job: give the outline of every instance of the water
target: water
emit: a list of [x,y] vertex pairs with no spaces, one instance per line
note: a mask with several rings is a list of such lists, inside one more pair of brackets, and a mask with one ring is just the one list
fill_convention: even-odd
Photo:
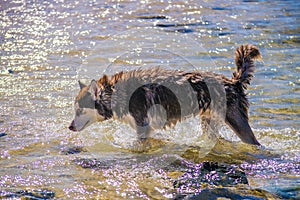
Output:
[[[206,160],[217,161],[240,166],[246,172],[250,188],[263,189],[271,194],[284,198],[299,198],[300,169],[299,165],[300,105],[300,66],[299,31],[300,3],[296,1],[200,1],[160,1],[156,2],[144,1],[51,1],[31,1],[13,0],[0,2],[0,47],[0,133],[5,133],[0,139],[0,197],[23,190],[32,191],[46,189],[54,192],[57,199],[129,199],[164,199],[174,198],[178,192],[173,186],[174,180],[181,176],[185,169],[169,167],[177,160],[197,163]],[[222,128],[221,135],[225,139],[213,146],[210,153],[194,148],[199,143],[193,143],[197,136],[197,126],[190,132],[182,131],[180,136],[172,140],[171,144],[157,144],[163,148],[151,148],[154,152],[143,153],[130,151],[130,138],[134,138],[134,134],[117,122],[111,121],[94,125],[80,133],[72,133],[67,128],[73,117],[73,101],[78,89],[78,78],[86,81],[99,78],[104,72],[111,74],[122,69],[158,66],[188,70],[194,68],[221,73],[230,77],[234,69],[233,53],[237,45],[251,43],[259,47],[263,56],[263,62],[257,62],[257,71],[249,89],[250,113],[250,121],[256,136],[265,149],[258,149],[242,144],[236,136],[226,127]],[[79,146],[80,153],[72,155]],[[170,139],[174,132],[169,132]],[[94,158],[94,165],[90,164]]]

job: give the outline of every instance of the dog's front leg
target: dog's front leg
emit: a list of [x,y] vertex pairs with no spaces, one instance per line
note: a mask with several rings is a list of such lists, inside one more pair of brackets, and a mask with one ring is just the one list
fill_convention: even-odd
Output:
[[152,130],[149,123],[149,119],[146,117],[135,118],[136,128],[137,136],[140,141],[143,141],[147,139],[148,138],[149,138],[151,131]]
[[136,130],[137,132],[138,140],[143,141],[144,141],[149,138],[151,131],[151,129],[149,125],[145,125],[147,126],[137,126]]

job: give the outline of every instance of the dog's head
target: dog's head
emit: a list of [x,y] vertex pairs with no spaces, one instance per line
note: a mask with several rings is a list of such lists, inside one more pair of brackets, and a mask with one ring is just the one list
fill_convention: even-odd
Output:
[[73,131],[80,131],[82,130],[91,124],[98,121],[103,121],[112,117],[111,104],[110,100],[112,92],[107,76],[103,76],[99,81],[92,80],[89,85],[85,85],[79,81],[80,90],[75,100],[74,107],[75,105],[75,117],[70,126],[69,125],[69,129]]

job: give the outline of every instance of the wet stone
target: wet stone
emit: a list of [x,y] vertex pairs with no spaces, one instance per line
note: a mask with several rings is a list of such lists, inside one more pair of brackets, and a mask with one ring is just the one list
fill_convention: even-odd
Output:
[[[251,189],[248,185],[248,181],[245,173],[238,166],[223,163],[211,162],[204,162],[200,164],[186,163],[180,163],[181,168],[184,164],[187,168],[184,174],[176,180],[173,184],[175,189],[177,189],[177,193],[174,199],[177,200],[186,199],[203,200],[230,199],[247,199],[252,200],[275,199],[285,199],[283,195],[277,194],[273,194],[267,191],[260,189]],[[295,199],[290,195],[288,199]],[[178,166],[179,162],[175,165]]]
[[77,154],[82,152],[85,151],[83,147],[79,147],[78,146],[74,147],[68,147],[64,148],[59,152],[64,155]]
[[300,199],[300,186],[296,186],[296,187],[278,188],[276,192],[278,196],[280,196],[281,199]]
[[141,16],[137,18],[140,19],[167,19],[167,17],[162,15],[154,16],[156,15],[152,16],[151,15],[149,16]]
[[180,190],[181,189],[185,190],[186,189],[195,189],[200,188],[205,183],[210,185],[223,186],[231,186],[239,184],[248,184],[248,180],[247,180],[245,172],[239,168],[233,165],[223,164],[215,162],[203,162],[203,163],[190,167],[185,174],[184,174],[177,180],[173,183],[174,187]]
[[228,8],[222,7],[212,7],[212,10],[219,10],[217,11],[226,10],[230,10]]
[[94,159],[78,158],[79,159],[75,159],[73,162],[78,165],[82,167],[82,168],[97,169],[106,169],[110,168],[110,166],[116,162],[114,161],[105,161]]
[[199,26],[204,25],[208,22],[204,21],[206,22],[189,23],[172,23],[160,24],[160,23],[155,25],[158,27],[166,28],[169,27],[173,27],[188,26]]
[[9,198],[16,199],[14,198],[19,198],[29,200],[41,200],[52,199],[55,197],[55,193],[53,191],[46,189],[39,189],[35,190],[31,190],[33,191],[25,190],[20,190],[15,192],[9,191],[0,191],[0,199],[5,198],[5,199]]
[[179,28],[177,29],[168,29],[164,31],[168,32],[181,33],[191,33],[195,31],[194,29],[186,28]]
[[9,198],[16,198],[19,196],[15,193],[10,191],[1,191],[0,189],[0,199]]
[[193,31],[195,30],[186,28],[182,28],[180,29],[176,29],[172,32],[184,33],[188,33],[195,32]]
[[0,133],[0,137],[6,136],[8,134],[4,133]]
[[198,193],[194,194],[179,194],[173,199],[176,200],[181,200],[185,199],[192,200],[208,200],[227,199],[237,199],[258,200],[265,200],[267,196],[263,196],[259,197],[254,195],[249,194],[241,194],[237,193],[233,190],[228,188],[216,188],[214,189],[205,189]]
[[217,36],[225,36],[233,34],[230,32],[222,32],[217,34],[219,35]]

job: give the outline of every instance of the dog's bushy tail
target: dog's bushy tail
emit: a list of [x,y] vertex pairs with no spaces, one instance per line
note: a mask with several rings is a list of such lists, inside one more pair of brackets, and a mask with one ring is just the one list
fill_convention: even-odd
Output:
[[247,88],[247,85],[249,85],[254,73],[255,68],[254,61],[256,59],[262,59],[259,49],[255,46],[251,44],[245,44],[247,45],[242,45],[236,49],[235,54],[235,63],[237,67],[236,71],[233,74],[233,79],[241,83],[244,88]]

